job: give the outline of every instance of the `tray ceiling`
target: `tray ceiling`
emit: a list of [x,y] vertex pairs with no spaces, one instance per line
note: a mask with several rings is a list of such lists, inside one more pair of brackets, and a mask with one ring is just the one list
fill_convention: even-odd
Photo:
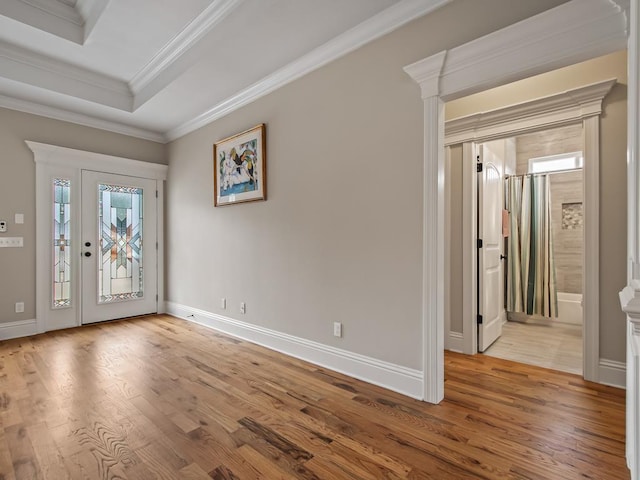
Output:
[[179,137],[408,22],[441,6],[449,0],[179,0],[3,0],[0,4],[0,106],[29,112],[163,142]]

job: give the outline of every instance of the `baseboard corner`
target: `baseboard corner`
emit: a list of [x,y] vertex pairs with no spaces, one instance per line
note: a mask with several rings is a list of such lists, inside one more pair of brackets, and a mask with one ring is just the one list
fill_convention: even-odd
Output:
[[606,385],[624,389],[626,388],[626,363],[607,359],[600,359],[599,364],[598,375],[599,382]]

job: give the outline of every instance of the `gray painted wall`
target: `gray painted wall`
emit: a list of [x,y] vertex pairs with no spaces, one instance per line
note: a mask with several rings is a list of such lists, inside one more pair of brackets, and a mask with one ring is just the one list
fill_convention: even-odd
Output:
[[[0,323],[22,320],[35,319],[35,165],[32,151],[25,145],[27,140],[158,163],[166,162],[164,145],[56,120],[0,108],[0,144],[2,148],[2,156],[0,160],[0,177],[3,181],[0,190],[0,219],[8,221],[10,229],[2,236],[23,236],[24,248],[0,248],[0,263],[2,270],[0,277]],[[14,223],[14,213],[24,213],[25,223],[19,226]],[[25,303],[25,313],[15,313],[15,304],[18,300]]]
[[[422,369],[422,179],[423,109],[418,86],[402,71],[403,66],[463,43],[564,2],[560,1],[461,0],[453,3],[392,33],[169,145],[167,294],[168,300],[416,369]],[[267,123],[268,179],[269,199],[265,202],[213,208],[211,143],[262,122]],[[332,336],[332,322],[344,323],[344,337],[339,339]],[[228,310],[220,310],[220,297],[228,298]],[[247,314],[239,314],[239,302],[247,302]]]

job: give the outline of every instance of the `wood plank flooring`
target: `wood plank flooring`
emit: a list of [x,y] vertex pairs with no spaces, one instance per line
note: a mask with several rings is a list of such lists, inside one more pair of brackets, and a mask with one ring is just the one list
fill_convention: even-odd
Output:
[[579,377],[484,356],[469,357],[446,352],[445,400],[439,405],[426,404],[168,316],[156,316],[85,327],[0,343],[0,479],[143,479],[231,480],[236,479],[579,479],[629,479],[624,459],[624,391],[583,381]]

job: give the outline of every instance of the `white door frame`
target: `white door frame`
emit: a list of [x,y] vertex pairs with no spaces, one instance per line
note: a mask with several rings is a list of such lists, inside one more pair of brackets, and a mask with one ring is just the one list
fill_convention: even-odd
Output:
[[[72,201],[80,202],[80,192],[81,170],[88,170],[154,179],[156,183],[158,193],[157,210],[157,237],[158,243],[157,274],[158,311],[162,312],[164,308],[164,250],[163,225],[164,213],[163,209],[164,185],[167,175],[168,167],[163,165],[28,141],[27,145],[33,152],[36,165],[36,318],[37,334],[54,329],[67,328],[81,325],[82,306],[79,293],[80,261],[72,262],[72,305],[64,309],[51,309],[51,238],[52,212],[51,205],[52,179],[56,177],[68,178],[72,181],[71,188]],[[74,254],[80,260],[80,209],[74,207],[72,202],[72,236],[77,246]]]
[[[584,158],[583,179],[584,184],[583,201],[585,222],[584,226],[583,279],[582,285],[584,326],[583,347],[583,375],[588,380],[597,381],[599,368],[599,171],[600,162],[599,141],[599,117],[602,112],[602,101],[616,83],[615,78],[515,105],[447,121],[445,125],[445,145],[463,144],[463,170],[465,190],[463,194],[463,218],[475,218],[477,210],[476,191],[476,169],[472,145],[499,138],[506,138],[541,130],[580,123],[583,128],[583,154]],[[475,339],[476,317],[476,289],[462,289],[463,303],[471,305],[471,309],[463,319],[463,354],[477,354],[477,343]],[[475,221],[463,227],[463,257],[469,259],[469,263],[463,264],[463,277],[468,278],[475,274],[476,243]]]
[[618,0],[619,4],[609,0],[574,0],[453,49],[441,52],[405,67],[405,71],[420,85],[424,108],[424,199],[423,274],[423,332],[424,400],[438,404],[444,397],[444,287],[440,279],[444,278],[444,122],[444,102],[481,91],[627,48],[627,18],[628,0]]

